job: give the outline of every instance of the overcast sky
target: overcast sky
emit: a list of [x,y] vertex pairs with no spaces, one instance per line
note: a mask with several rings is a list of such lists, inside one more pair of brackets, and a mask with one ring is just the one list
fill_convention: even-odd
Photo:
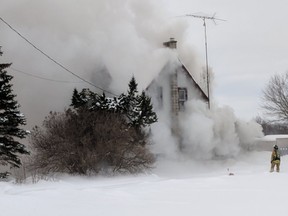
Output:
[[[161,43],[174,36],[178,43],[180,56],[189,67],[197,81],[201,80],[200,70],[205,64],[204,31],[202,19],[187,17],[177,17],[188,14],[198,14],[211,16],[216,12],[216,17],[227,21],[218,21],[216,26],[212,21],[207,21],[208,51],[209,66],[213,71],[214,77],[212,89],[213,101],[219,106],[229,106],[233,108],[237,117],[245,120],[249,120],[261,113],[260,106],[261,92],[273,74],[286,72],[288,68],[288,46],[286,42],[288,35],[286,23],[288,19],[287,7],[288,3],[283,0],[272,1],[268,0],[217,0],[162,0],[158,1],[123,0],[0,0],[0,16],[23,35],[43,51],[79,76],[115,93],[120,93],[126,90],[129,79],[134,74],[141,89],[145,87],[163,66],[166,55]],[[13,69],[20,70],[27,73],[55,80],[49,81],[25,75],[14,70],[8,70],[14,77],[14,86],[17,98],[30,124],[39,124],[50,110],[62,111],[69,105],[73,88],[81,89],[85,87],[93,88],[65,71],[38,52],[2,22],[0,22],[0,44],[4,53],[1,62],[13,62]],[[69,83],[58,82],[67,80]],[[95,75],[96,70],[101,73]],[[109,71],[108,77],[105,71]]]
[[[216,17],[228,20],[225,22],[218,21],[216,26],[211,22],[207,25],[208,35],[208,58],[210,66],[213,70],[215,78],[214,95],[215,99],[219,104],[231,106],[235,111],[237,117],[247,119],[252,118],[261,113],[260,104],[261,93],[271,76],[277,73],[285,73],[288,68],[288,45],[286,41],[288,35],[287,26],[288,14],[286,10],[288,2],[283,0],[272,1],[266,0],[238,1],[220,0],[216,1],[210,0],[203,1],[199,0],[189,1],[174,1],[173,5],[177,5],[177,13],[201,12],[209,14],[216,12]],[[191,20],[188,37],[191,37],[191,43],[201,44],[200,40],[192,35],[203,36],[201,31],[194,32],[196,20]],[[201,46],[197,46],[197,51],[201,52]]]

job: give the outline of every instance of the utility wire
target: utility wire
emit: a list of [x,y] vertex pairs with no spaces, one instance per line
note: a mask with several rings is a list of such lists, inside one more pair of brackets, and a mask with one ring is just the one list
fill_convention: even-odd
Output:
[[40,79],[49,81],[53,82],[66,83],[82,83],[80,82],[67,81],[61,80],[56,80],[43,77],[28,73],[21,70],[19,70],[15,68],[10,66],[9,68],[13,70],[14,71],[18,72],[19,73],[25,74],[25,75]]
[[1,17],[0,16],[0,20],[5,24],[12,30],[35,49],[38,51],[50,60],[56,64],[69,73],[81,80],[91,85],[92,86],[101,90],[104,92],[110,93],[111,94],[115,96],[119,96],[102,88],[97,86],[81,77],[78,75],[74,73],[70,70],[68,69],[60,63],[55,60],[31,42],[20,33],[8,23]]

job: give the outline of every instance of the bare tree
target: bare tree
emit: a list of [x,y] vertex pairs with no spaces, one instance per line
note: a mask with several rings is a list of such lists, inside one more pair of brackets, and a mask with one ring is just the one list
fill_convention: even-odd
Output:
[[288,72],[284,73],[286,74],[277,74],[272,77],[271,78],[269,82],[263,91],[262,102],[261,106],[266,112],[269,116],[274,117],[275,120],[286,121],[288,120]]
[[254,120],[259,124],[262,126],[263,131],[264,135],[279,134],[287,134],[288,132],[288,126],[286,122],[272,121],[270,121],[259,116],[257,116]]
[[34,128],[31,135],[32,153],[33,162],[31,167],[39,172],[45,173],[54,172],[65,172],[73,174],[82,174],[97,173],[101,171],[126,172],[133,173],[140,172],[145,169],[150,167],[154,163],[154,158],[147,148],[147,140],[139,141],[139,134],[134,128],[129,126],[121,114],[107,111],[90,111],[86,109],[80,109],[76,112],[70,109],[62,113],[51,113],[44,122],[42,128],[38,127]]

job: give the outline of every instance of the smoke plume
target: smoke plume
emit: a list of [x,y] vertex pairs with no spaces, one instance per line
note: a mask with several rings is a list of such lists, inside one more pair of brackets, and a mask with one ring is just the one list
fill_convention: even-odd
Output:
[[[145,89],[152,79],[161,71],[171,53],[166,49],[161,44],[173,36],[178,42],[178,49],[180,57],[200,84],[203,62],[185,35],[188,25],[185,20],[170,17],[164,1],[110,0],[101,1],[85,0],[80,1],[74,0],[16,0],[1,0],[0,16],[43,51],[78,75],[98,86],[114,93],[119,94],[127,90],[128,82],[133,74],[139,84],[139,90]],[[14,63],[9,71],[14,77],[14,90],[21,105],[21,111],[26,115],[29,130],[35,125],[39,125],[50,111],[60,111],[69,106],[73,88],[89,88],[93,91],[101,92],[101,90],[88,85],[62,69],[37,51],[5,25],[0,23],[1,32],[0,41],[4,54],[1,61]],[[247,125],[238,121],[230,108],[215,108],[208,112],[200,101],[192,101],[187,104],[187,111],[181,122],[184,138],[183,142],[185,153],[194,157],[204,159],[210,159],[215,156],[236,155],[240,150],[241,143],[249,143],[255,134],[259,134],[259,126],[251,123]],[[172,136],[167,118],[159,113],[160,121],[152,127],[154,143],[153,152],[175,158],[179,156],[176,142]],[[51,81],[40,79],[17,72],[13,68],[30,74],[55,80]]]

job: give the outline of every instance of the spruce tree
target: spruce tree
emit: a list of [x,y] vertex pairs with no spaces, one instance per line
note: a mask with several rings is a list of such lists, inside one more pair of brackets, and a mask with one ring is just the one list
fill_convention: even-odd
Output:
[[133,76],[130,81],[128,85],[129,88],[127,94],[123,99],[124,99],[123,104],[123,112],[128,119],[131,125],[135,125],[134,123],[138,115],[137,114],[139,111],[136,106],[137,106],[137,102],[136,99],[138,91],[137,88],[138,84],[137,84],[134,76]]
[[125,114],[128,118],[130,122],[130,124],[138,130],[142,127],[145,127],[153,123],[157,122],[157,116],[155,112],[154,113],[153,108],[150,97],[149,98],[143,90],[139,96],[137,88],[138,84],[133,76],[129,83],[129,88],[125,104],[126,109],[125,110]]
[[137,101],[137,105],[140,112],[138,112],[139,117],[137,119],[137,125],[146,127],[144,126],[150,125],[153,123],[157,122],[157,116],[155,112],[153,111],[153,107],[151,102],[151,98],[146,95],[145,91],[142,91],[141,95],[138,95],[136,99]]
[[153,109],[150,97],[148,97],[144,91],[139,95],[137,90],[138,85],[133,75],[128,85],[128,89],[127,94],[122,94],[117,98],[110,98],[106,97],[105,92],[101,95],[94,93],[88,89],[83,89],[80,93],[75,89],[74,89],[72,98],[72,102],[71,106],[75,108],[85,107],[92,111],[103,110],[115,112],[119,112],[125,116],[127,120],[129,125],[134,127],[138,131],[143,127],[149,126],[153,123],[157,122],[157,116]]
[[[0,64],[0,164],[3,165],[13,167],[20,167],[21,163],[19,158],[19,154],[28,154],[24,144],[21,144],[18,140],[25,138],[29,132],[19,127],[26,125],[26,120],[23,114],[19,110],[19,105],[15,99],[16,95],[12,91],[12,85],[10,82],[13,76],[7,74],[6,69],[12,64]],[[0,176],[5,177],[6,173],[2,173]],[[0,48],[0,56],[2,56],[1,47]]]
[[98,97],[96,102],[96,106],[97,106],[99,110],[107,110],[108,112],[109,108],[109,104],[108,99],[103,91],[103,94]]
[[77,108],[83,106],[84,102],[85,103],[82,99],[76,88],[74,88],[72,97],[72,101],[71,106],[75,108]]
[[128,85],[129,88],[128,93],[128,97],[135,97],[138,92],[138,89],[137,91],[138,83],[137,85],[136,80],[134,76],[133,75]]

